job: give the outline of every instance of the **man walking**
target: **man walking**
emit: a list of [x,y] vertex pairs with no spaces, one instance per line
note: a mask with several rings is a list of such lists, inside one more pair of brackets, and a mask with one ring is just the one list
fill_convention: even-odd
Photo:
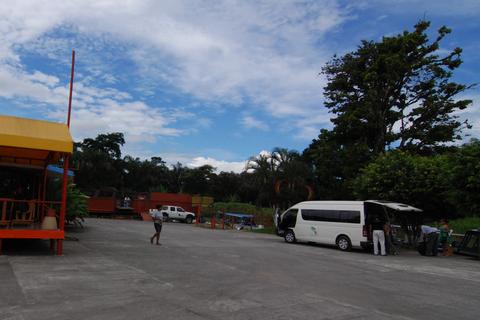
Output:
[[161,245],[159,242],[160,235],[162,228],[162,224],[163,216],[159,210],[157,209],[158,210],[154,210],[152,216],[154,222],[155,232],[153,236],[150,239],[151,244],[153,244],[154,239],[156,238],[156,245]]

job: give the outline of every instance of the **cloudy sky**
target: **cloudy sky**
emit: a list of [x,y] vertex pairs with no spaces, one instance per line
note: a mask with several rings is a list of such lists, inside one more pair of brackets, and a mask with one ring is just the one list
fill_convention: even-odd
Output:
[[[320,129],[330,127],[330,116],[323,106],[322,89],[326,81],[319,73],[323,65],[334,55],[353,51],[362,39],[379,40],[382,35],[392,35],[413,27],[418,20],[424,18],[432,21],[432,32],[445,24],[454,31],[444,42],[443,51],[459,46],[464,49],[464,65],[456,72],[455,80],[467,83],[480,83],[480,57],[480,0],[443,1],[381,0],[261,1],[257,0],[219,1],[140,1],[88,0],[76,1],[0,1],[0,114],[66,122],[71,51],[76,50],[76,64],[71,131],[76,141],[102,133],[123,132],[127,141],[123,153],[145,158],[158,155],[169,163],[181,162],[192,167],[208,163],[221,170],[238,172],[243,169],[245,160],[261,151],[281,147],[303,151],[318,134]],[[459,116],[470,119],[473,128],[468,134],[480,137],[480,96],[478,88],[463,94],[475,101],[474,106]]]

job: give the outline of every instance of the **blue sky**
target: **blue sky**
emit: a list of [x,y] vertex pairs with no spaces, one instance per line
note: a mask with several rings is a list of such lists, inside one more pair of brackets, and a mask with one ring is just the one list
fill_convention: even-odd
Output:
[[[353,51],[362,39],[379,40],[384,35],[394,35],[412,27],[422,17],[432,21],[432,35],[443,24],[453,29],[441,48],[445,53],[458,46],[464,49],[464,63],[455,75],[455,80],[465,83],[480,83],[480,41],[480,0],[447,1],[380,0],[372,1],[177,1],[25,1],[0,1],[0,114],[11,115],[62,122],[66,121],[71,50],[76,49],[76,66],[71,131],[76,141],[108,132],[124,132],[126,139],[123,153],[144,158],[159,156],[171,164],[178,161],[192,167],[208,163],[223,171],[241,171],[249,157],[279,146],[303,151],[322,128],[330,128],[330,116],[323,106],[322,89],[326,81],[319,73],[322,66],[334,55]],[[467,134],[480,138],[480,95],[478,87],[461,96],[475,100],[473,106],[458,115],[462,118],[468,118],[473,127]]]

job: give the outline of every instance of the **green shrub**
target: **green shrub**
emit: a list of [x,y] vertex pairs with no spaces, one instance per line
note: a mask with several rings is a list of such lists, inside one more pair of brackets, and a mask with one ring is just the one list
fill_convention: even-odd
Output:
[[472,229],[476,229],[480,228],[480,217],[476,216],[471,216],[473,217],[468,217],[460,219],[450,220],[449,222],[449,226],[453,231],[454,233],[463,234],[467,231]]
[[87,201],[88,197],[84,194],[73,184],[69,184],[67,191],[67,206],[66,215],[65,219],[67,223],[72,223],[78,225],[82,226],[81,222],[83,222],[84,218],[88,216],[88,206]]

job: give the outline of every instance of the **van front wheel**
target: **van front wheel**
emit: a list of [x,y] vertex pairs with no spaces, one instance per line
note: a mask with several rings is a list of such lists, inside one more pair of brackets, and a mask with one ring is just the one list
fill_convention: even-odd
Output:
[[350,239],[346,236],[344,236],[342,235],[337,238],[336,244],[338,248],[342,251],[347,251],[351,250],[351,243]]
[[292,230],[288,230],[288,232],[287,230],[284,236],[285,242],[290,243],[295,243],[296,241],[296,239],[293,231]]

